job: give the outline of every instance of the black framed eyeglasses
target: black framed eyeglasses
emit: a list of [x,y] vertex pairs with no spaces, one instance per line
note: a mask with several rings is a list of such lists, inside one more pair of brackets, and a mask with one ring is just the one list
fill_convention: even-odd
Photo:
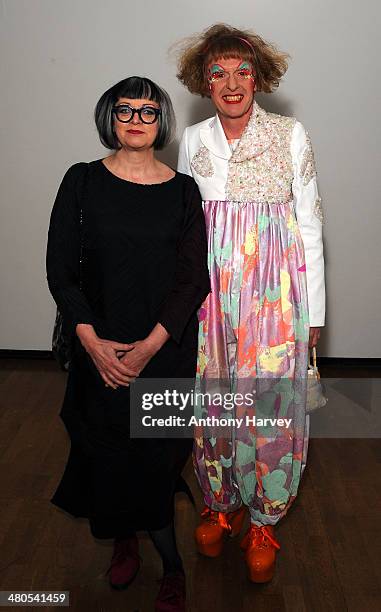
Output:
[[143,123],[147,124],[151,124],[156,122],[158,118],[161,114],[161,109],[150,106],[145,106],[138,108],[134,108],[126,104],[122,104],[112,108],[112,111],[116,116],[119,121],[123,123],[127,123],[131,121],[136,113],[138,114],[139,118]]

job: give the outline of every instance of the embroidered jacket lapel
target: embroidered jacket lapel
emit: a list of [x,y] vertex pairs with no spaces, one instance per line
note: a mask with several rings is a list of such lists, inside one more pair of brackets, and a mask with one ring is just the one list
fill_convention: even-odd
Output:
[[244,161],[260,155],[271,146],[272,143],[277,137],[273,124],[267,112],[263,109],[254,101],[253,110],[248,123],[234,152],[232,153],[228,143],[218,115],[213,118],[207,127],[200,129],[200,139],[203,145],[214,155],[222,159],[229,160],[234,163]]
[[260,155],[271,146],[276,137],[276,133],[267,112],[254,102],[253,107],[253,111],[239,142],[231,158],[231,162],[241,162]]

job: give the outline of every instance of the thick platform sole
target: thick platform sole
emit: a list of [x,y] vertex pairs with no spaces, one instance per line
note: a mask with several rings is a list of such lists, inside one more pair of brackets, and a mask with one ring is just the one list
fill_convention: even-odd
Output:
[[275,571],[275,565],[267,570],[260,571],[256,571],[252,570],[249,566],[247,569],[247,572],[249,580],[254,583],[263,583],[270,582],[272,579],[274,575]]
[[213,558],[220,556],[223,550],[224,542],[223,536],[221,539],[213,543],[207,543],[199,542],[196,538],[196,543],[198,551],[201,555]]

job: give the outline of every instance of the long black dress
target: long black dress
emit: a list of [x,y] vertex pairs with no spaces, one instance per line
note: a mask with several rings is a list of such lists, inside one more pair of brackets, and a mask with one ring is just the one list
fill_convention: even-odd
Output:
[[173,519],[175,490],[193,443],[188,439],[135,439],[129,437],[129,387],[120,387],[116,390],[106,387],[95,366],[75,335],[77,323],[91,323],[99,337],[125,343],[145,338],[159,321],[172,336],[146,366],[140,376],[163,378],[190,378],[195,376],[197,345],[197,309],[210,290],[207,263],[206,233],[200,195],[194,180],[178,172],[170,181],[155,185],[141,185],[118,178],[107,169],[100,159],[89,164],[77,163],[68,170],[59,189],[50,220],[47,255],[47,274],[49,287],[70,332],[75,336],[73,356],[61,416],[71,439],[71,449],[65,472],[51,502],[74,515],[88,518],[93,535],[100,538],[121,537],[132,529],[161,529]]

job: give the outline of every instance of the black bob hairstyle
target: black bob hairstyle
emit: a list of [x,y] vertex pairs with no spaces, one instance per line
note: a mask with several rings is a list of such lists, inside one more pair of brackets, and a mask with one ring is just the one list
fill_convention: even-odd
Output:
[[114,118],[112,110],[120,98],[141,99],[147,99],[156,102],[160,107],[162,111],[158,118],[158,131],[157,136],[153,144],[154,149],[158,150],[162,149],[170,143],[175,133],[175,117],[172,104],[168,93],[151,80],[145,77],[132,76],[119,82],[107,90],[100,98],[95,109],[95,121],[99,136],[103,145],[108,148],[114,150],[120,149],[120,144],[113,130]]

